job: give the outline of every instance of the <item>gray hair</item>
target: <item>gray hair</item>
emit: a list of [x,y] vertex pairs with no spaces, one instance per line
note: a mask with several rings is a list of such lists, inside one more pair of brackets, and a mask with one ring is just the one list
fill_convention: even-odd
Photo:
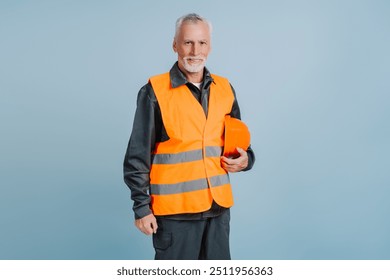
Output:
[[203,17],[195,13],[192,13],[185,15],[177,19],[176,23],[175,36],[174,38],[176,38],[178,34],[183,23],[187,22],[196,23],[200,21],[205,23],[208,25],[210,34],[212,33],[212,25],[210,21]]

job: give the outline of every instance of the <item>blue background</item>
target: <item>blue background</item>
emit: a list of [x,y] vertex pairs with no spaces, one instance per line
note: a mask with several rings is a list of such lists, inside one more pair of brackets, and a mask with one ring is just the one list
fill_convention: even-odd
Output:
[[253,171],[232,175],[236,204],[232,209],[231,250],[234,259],[390,259],[390,174],[389,169],[390,109],[390,2],[385,0],[271,1],[162,1],[29,1],[1,0],[0,5],[0,129],[1,133],[0,158],[0,259],[153,259],[151,238],[138,232],[134,226],[129,191],[122,180],[122,162],[132,126],[137,92],[151,75],[168,71],[177,58],[171,48],[175,20],[185,13],[196,12],[210,19],[214,26],[213,49],[208,62],[210,71],[229,78],[237,92],[243,119],[251,129],[257,161]]

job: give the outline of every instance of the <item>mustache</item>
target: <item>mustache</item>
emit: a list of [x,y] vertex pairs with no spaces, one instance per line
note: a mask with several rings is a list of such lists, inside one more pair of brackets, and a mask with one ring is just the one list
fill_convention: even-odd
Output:
[[185,60],[198,60],[205,61],[205,58],[202,56],[189,56],[182,58]]

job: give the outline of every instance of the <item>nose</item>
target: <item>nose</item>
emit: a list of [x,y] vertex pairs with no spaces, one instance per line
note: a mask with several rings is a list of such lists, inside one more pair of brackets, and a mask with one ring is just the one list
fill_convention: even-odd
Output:
[[200,52],[200,47],[198,43],[194,43],[192,46],[192,47],[191,51],[193,56],[198,56]]

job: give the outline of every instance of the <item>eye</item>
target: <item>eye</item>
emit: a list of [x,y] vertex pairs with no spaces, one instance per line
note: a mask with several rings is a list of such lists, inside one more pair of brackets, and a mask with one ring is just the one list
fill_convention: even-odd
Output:
[[207,45],[207,41],[201,41],[200,44],[203,45]]
[[185,41],[184,44],[187,45],[191,45],[191,41]]

